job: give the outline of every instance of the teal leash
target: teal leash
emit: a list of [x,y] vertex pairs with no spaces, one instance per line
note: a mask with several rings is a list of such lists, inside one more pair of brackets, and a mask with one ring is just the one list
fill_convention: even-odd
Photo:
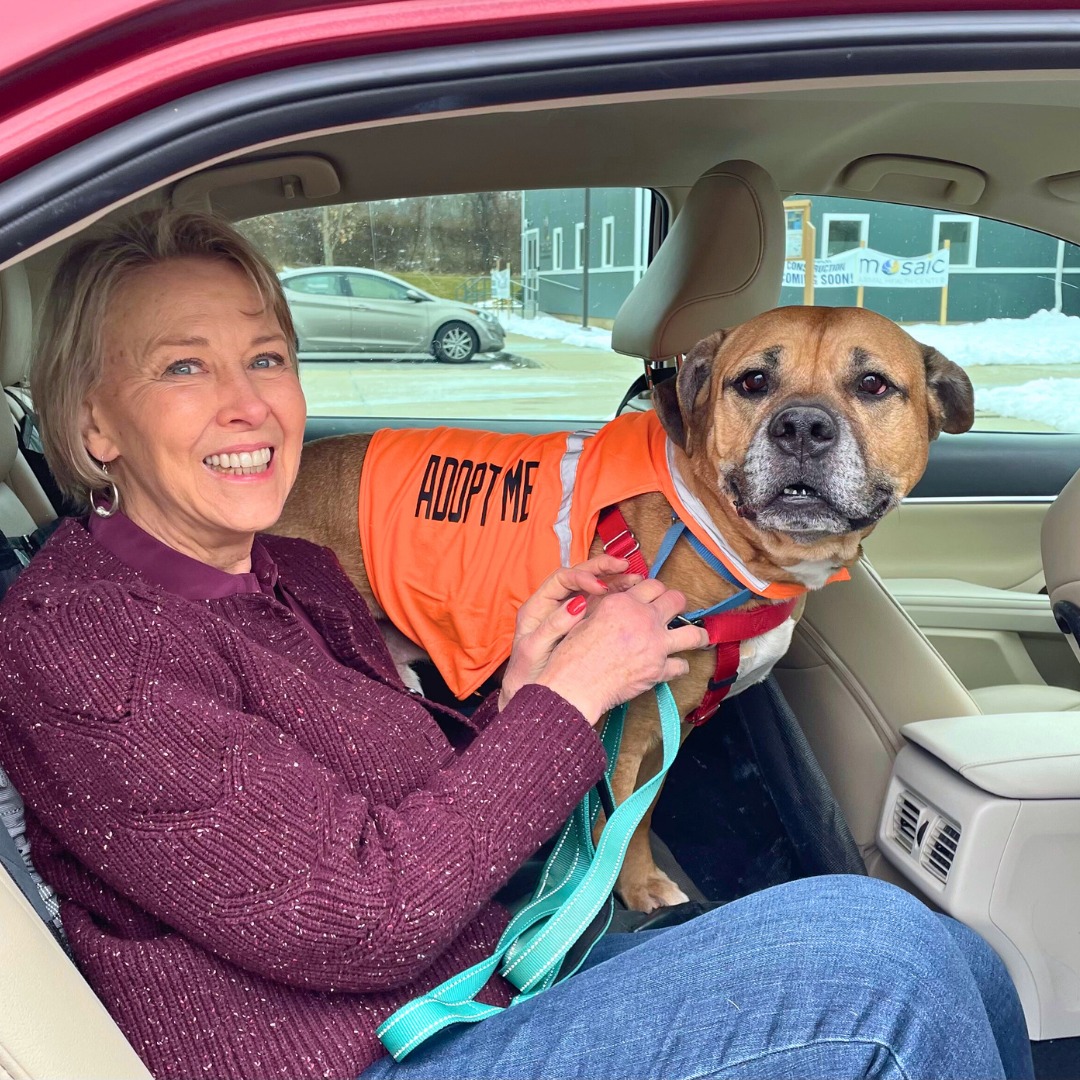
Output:
[[[652,802],[679,748],[681,720],[672,694],[666,683],[655,686],[663,740],[663,763],[658,773],[617,807],[605,825],[594,850],[591,831],[600,805],[596,788],[581,801],[560,834],[530,902],[514,916],[500,938],[493,955],[398,1009],[375,1032],[390,1054],[399,1062],[431,1036],[453,1024],[478,1022],[504,1009],[474,1001],[476,995],[498,970],[518,991],[510,1005],[520,1004],[576,971],[589,953],[585,950],[570,970],[564,970],[566,955],[603,909],[615,885],[630,839]],[[602,739],[608,762],[602,782],[610,792],[610,783],[618,753],[626,710],[625,704],[608,715]]]

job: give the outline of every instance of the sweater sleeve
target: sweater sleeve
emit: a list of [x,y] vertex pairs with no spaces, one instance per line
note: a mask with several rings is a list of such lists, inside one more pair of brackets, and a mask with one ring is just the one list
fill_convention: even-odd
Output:
[[342,778],[258,712],[258,686],[241,685],[213,642],[191,639],[190,626],[171,624],[160,608],[143,609],[120,587],[98,583],[45,613],[25,602],[22,620],[8,610],[2,635],[6,644],[0,704],[12,726],[4,740],[16,781],[46,828],[102,880],[167,925],[235,964],[283,983],[322,990],[377,991],[411,983],[440,955],[519,865],[554,832],[603,770],[603,752],[597,737],[573,706],[542,686],[526,686],[460,755],[440,754],[420,782],[380,805],[348,788]]

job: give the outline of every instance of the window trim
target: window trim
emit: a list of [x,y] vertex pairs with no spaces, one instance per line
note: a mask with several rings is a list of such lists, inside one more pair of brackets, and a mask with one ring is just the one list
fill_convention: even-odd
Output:
[[941,248],[940,227],[942,223],[958,222],[967,223],[971,226],[971,232],[969,244],[969,260],[962,263],[954,261],[950,250],[950,271],[957,269],[974,269],[977,265],[977,254],[979,227],[980,218],[972,215],[935,213],[933,218],[931,251],[936,252]]
[[857,221],[859,225],[859,242],[864,246],[868,246],[870,219],[870,213],[823,213],[821,221],[821,244],[819,257],[823,260],[835,257],[828,255],[829,227],[833,221]]
[[613,268],[615,264],[614,256],[615,242],[615,218],[612,214],[601,219],[601,251],[600,268],[605,269]]
[[585,227],[584,222],[577,222],[575,226],[575,265],[574,269],[579,271],[584,269],[584,261],[583,242]]
[[563,268],[564,246],[564,230],[562,226],[557,226],[552,228],[552,271],[561,271]]

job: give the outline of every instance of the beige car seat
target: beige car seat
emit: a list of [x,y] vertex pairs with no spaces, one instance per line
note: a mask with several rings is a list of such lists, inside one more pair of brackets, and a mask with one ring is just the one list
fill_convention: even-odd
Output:
[[48,498],[19,449],[16,431],[30,400],[24,387],[32,350],[33,318],[31,295],[25,269],[21,263],[0,271],[0,383],[6,391],[12,389],[12,395],[5,394],[13,422],[0,424],[0,528],[8,537],[28,534],[55,519],[56,514]]
[[[146,1080],[150,1075],[113,1021],[6,870],[0,865],[0,1030],[0,1077],[4,1080]],[[0,423],[0,528],[8,538],[26,535],[55,518],[55,512],[19,450],[14,421]],[[0,377],[5,387],[23,384],[30,356],[32,329],[31,300],[24,269],[20,265],[0,272]]]
[[[810,594],[790,650],[774,672],[835,794],[872,875],[898,880],[875,846],[876,827],[895,756],[903,742],[899,730],[908,722],[946,716],[1015,711],[1019,701],[1025,711],[1080,707],[1080,693],[1046,685],[989,687],[970,694],[918,627],[900,607],[865,560],[853,567],[850,580]],[[710,169],[692,188],[656,256],[618,313],[612,336],[614,349],[656,363],[687,352],[696,342],[718,328],[731,326],[778,304],[784,256],[785,223],[782,195],[766,172],[750,162],[729,162]],[[1076,562],[1077,603],[1080,608],[1080,557]]]
[[1047,591],[1058,626],[1066,635],[1074,655],[1080,660],[1080,555],[1080,471],[1078,471],[1062,490],[1044,518],[1041,533],[1041,553]]

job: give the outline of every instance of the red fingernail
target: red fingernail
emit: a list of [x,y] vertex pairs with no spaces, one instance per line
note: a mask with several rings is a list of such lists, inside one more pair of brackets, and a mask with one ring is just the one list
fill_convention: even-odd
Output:
[[610,586],[604,581],[598,578],[597,583],[600,587],[606,591],[610,590]]
[[587,605],[586,599],[582,596],[578,595],[570,599],[566,606],[567,611],[571,616],[576,616],[582,613],[585,609]]

